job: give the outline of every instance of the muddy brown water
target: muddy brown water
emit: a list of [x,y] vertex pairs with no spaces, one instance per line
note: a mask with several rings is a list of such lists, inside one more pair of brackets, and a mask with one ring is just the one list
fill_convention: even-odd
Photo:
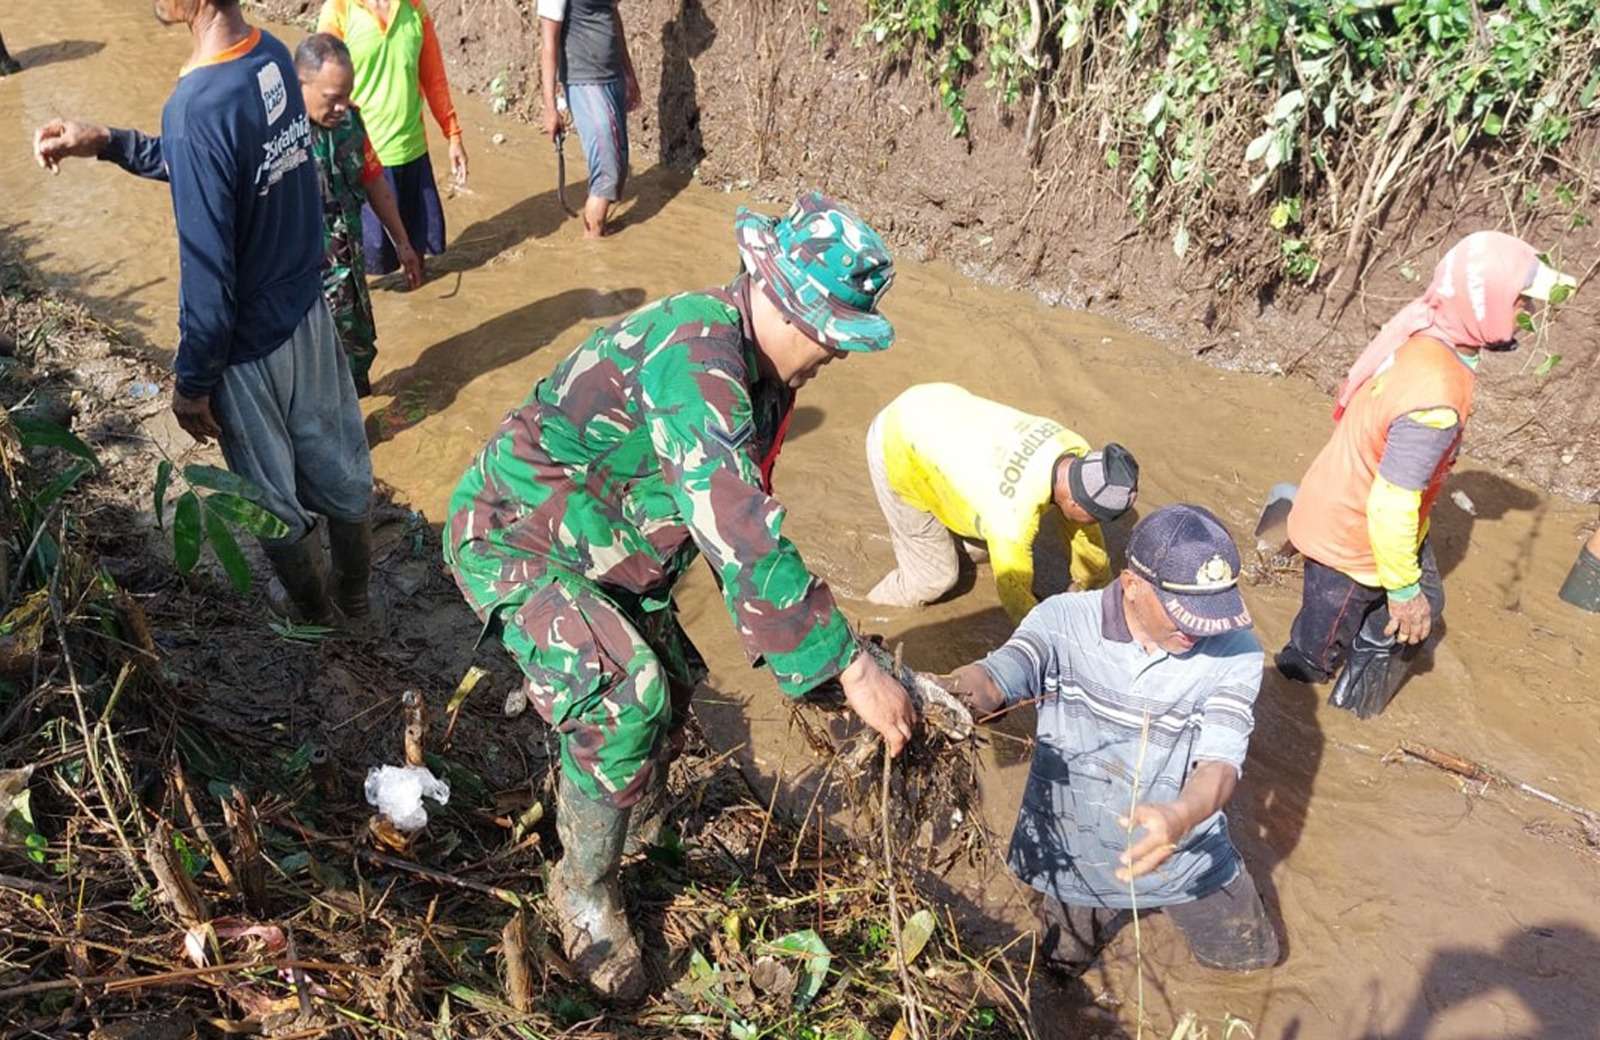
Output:
[[[1192,1008],[1214,1028],[1228,1012],[1247,1019],[1260,1037],[1600,1037],[1600,857],[1573,844],[1570,819],[1518,795],[1470,790],[1439,771],[1382,760],[1402,737],[1420,740],[1478,759],[1577,802],[1600,806],[1600,623],[1554,598],[1580,541],[1585,512],[1466,460],[1450,483],[1473,502],[1475,516],[1446,499],[1434,519],[1448,594],[1447,636],[1429,671],[1411,679],[1387,714],[1366,724],[1322,705],[1317,691],[1265,678],[1250,761],[1229,818],[1283,935],[1286,959],[1275,970],[1233,979],[1197,968],[1159,914],[1144,927],[1145,1016],[1158,1031]],[[900,334],[891,353],[833,365],[808,389],[776,479],[791,534],[855,619],[904,642],[912,664],[942,670],[978,657],[1008,632],[985,566],[951,600],[920,611],[879,610],[859,598],[892,562],[867,480],[861,439],[873,413],[912,381],[945,380],[1061,420],[1096,442],[1117,438],[1142,459],[1142,510],[1181,499],[1207,504],[1245,535],[1262,492],[1277,480],[1295,480],[1330,428],[1328,401],[1302,384],[1210,370],[1111,323],[975,284],[943,267],[905,263],[886,307]],[[530,131],[461,98],[472,162],[471,189],[446,200],[452,249],[418,293],[376,292],[381,341],[368,417],[376,473],[436,523],[455,480],[504,413],[594,326],[650,298],[723,281],[736,270],[730,220],[739,199],[642,165],[615,238],[591,244],[556,205],[552,149]],[[0,83],[0,216],[39,269],[158,352],[173,344],[178,275],[167,189],[85,161],[49,178],[30,163],[28,133],[56,113],[151,129],[189,44],[182,33],[159,30],[141,3],[84,1],[7,7],[4,29],[14,50],[30,50],[35,66]],[[680,594],[688,627],[713,665],[713,687],[698,709],[717,747],[746,743],[746,766],[769,783],[782,764],[789,782],[813,767],[788,729],[788,712],[767,675],[749,670],[705,573],[696,571]],[[1079,1035],[1132,1033],[1135,1016],[1134,937],[1125,931],[1088,983],[1107,1010],[1057,1016]],[[978,935],[1001,938],[1028,922],[1026,901],[1003,874],[952,879],[941,893]],[[988,749],[982,789],[990,824],[1005,840],[1026,768],[1019,741],[1000,735]],[[1294,578],[1247,591],[1264,644],[1281,643],[1297,602]]]

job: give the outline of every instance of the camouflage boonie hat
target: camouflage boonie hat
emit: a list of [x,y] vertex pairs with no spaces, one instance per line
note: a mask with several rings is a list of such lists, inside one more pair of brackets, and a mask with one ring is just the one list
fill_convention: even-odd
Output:
[[894,278],[893,262],[887,247],[877,232],[841,203],[816,191],[802,195],[782,219],[768,217],[741,207],[736,214],[735,235],[745,268],[762,282],[774,304],[812,339],[839,350],[862,352],[886,350],[895,338],[891,323],[876,310]]

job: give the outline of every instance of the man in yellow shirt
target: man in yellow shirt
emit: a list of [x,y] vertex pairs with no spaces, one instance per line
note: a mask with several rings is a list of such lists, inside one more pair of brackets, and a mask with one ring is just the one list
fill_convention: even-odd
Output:
[[1119,443],[1091,453],[1088,442],[1053,420],[1028,414],[976,396],[950,383],[911,386],[873,420],[867,435],[868,464],[877,497],[890,528],[897,567],[869,593],[868,600],[882,605],[913,606],[934,601],[954,587],[958,574],[955,537],[986,542],[1001,602],[1013,621],[1019,622],[1035,604],[1033,546],[1046,511],[1053,506],[1062,513],[1073,584],[1082,590],[1104,586],[1112,575],[1099,523],[1116,520],[1135,504],[1139,465]]

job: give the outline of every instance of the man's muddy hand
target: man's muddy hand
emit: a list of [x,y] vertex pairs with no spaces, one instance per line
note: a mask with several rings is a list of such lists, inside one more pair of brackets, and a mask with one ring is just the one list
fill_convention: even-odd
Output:
[[57,118],[39,127],[34,134],[34,151],[36,162],[43,168],[58,174],[60,161],[70,157],[93,158],[98,156],[109,142],[109,130],[103,126],[88,124]]
[[213,437],[220,439],[221,429],[211,409],[209,396],[189,397],[175,390],[173,397],[172,410],[180,426],[198,443],[204,445]]
[[1414,644],[1423,642],[1431,632],[1432,622],[1431,606],[1425,595],[1418,594],[1405,601],[1388,600],[1390,619],[1384,634],[1392,636],[1403,644]]
[[891,758],[897,756],[911,740],[916,722],[916,711],[904,687],[889,675],[866,653],[860,653],[839,677],[848,704],[860,719],[884,738]]
[[1176,849],[1176,843],[1192,828],[1192,823],[1178,805],[1173,803],[1141,803],[1134,808],[1131,818],[1119,818],[1119,824],[1127,829],[1143,828],[1144,835],[1121,856],[1116,876],[1119,880],[1128,881],[1148,873],[1166,861]]

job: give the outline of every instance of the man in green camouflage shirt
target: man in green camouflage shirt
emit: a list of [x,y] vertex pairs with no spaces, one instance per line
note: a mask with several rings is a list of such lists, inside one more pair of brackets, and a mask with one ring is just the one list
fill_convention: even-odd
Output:
[[887,349],[894,331],[876,309],[893,276],[892,259],[877,233],[839,203],[812,192],[779,221],[740,210],[735,231],[745,270],[726,288],[668,296],[591,335],[501,424],[452,496],[444,553],[468,601],[516,659],[526,675],[526,695],[559,735],[562,761],[556,821],[565,851],[549,884],[569,955],[601,993],[624,1001],[642,995],[645,981],[638,948],[622,909],[615,879],[634,808],[647,791],[662,784],[704,664],[676,620],[672,588],[698,555],[705,554],[751,661],[765,661],[785,695],[796,697],[837,678],[851,707],[898,752],[910,736],[915,713],[905,690],[861,651],[826,585],[809,573],[795,548],[780,532],[785,510],[771,495],[771,472],[797,390],[825,364],[850,353]]
[[363,204],[369,202],[391,238],[410,289],[421,285],[422,264],[410,243],[395,198],[367,136],[361,116],[350,100],[354,79],[352,60],[344,42],[332,34],[318,33],[304,38],[295,51],[296,70],[312,127],[312,153],[318,172],[324,215],[323,289],[360,398],[371,395],[370,371],[376,355],[376,326],[366,276],[361,214]]

